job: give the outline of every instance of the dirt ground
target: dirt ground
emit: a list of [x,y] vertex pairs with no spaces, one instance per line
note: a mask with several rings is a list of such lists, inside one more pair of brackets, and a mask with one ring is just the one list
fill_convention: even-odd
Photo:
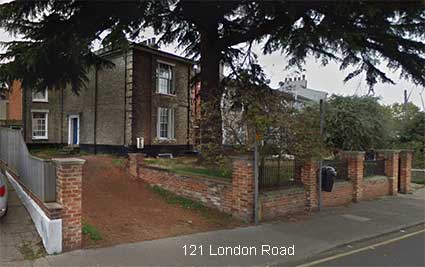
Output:
[[83,222],[94,226],[100,233],[102,240],[93,243],[86,235],[83,247],[102,246],[108,246],[117,244],[156,239],[167,237],[241,226],[241,222],[235,220],[224,214],[212,209],[206,213],[199,210],[186,209],[176,204],[170,204],[162,197],[152,191],[147,183],[128,174],[125,169],[126,159],[103,155],[101,156],[83,156],[87,161],[84,167],[83,186]]

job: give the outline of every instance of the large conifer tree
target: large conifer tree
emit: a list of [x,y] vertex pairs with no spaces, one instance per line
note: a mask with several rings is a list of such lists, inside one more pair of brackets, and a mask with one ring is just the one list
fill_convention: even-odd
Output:
[[202,88],[202,120],[201,129],[203,142],[221,144],[222,137],[220,103],[223,91],[219,78],[219,66],[221,61],[230,66],[251,52],[252,42],[261,42],[264,53],[282,52],[289,57],[289,66],[301,66],[307,56],[313,55],[323,62],[337,61],[342,69],[352,65],[356,69],[346,77],[346,80],[365,72],[367,83],[371,86],[378,82],[392,82],[380,68],[383,61],[390,69],[401,70],[402,77],[425,86],[425,24],[424,1],[266,1],[217,1],[155,0],[113,1],[57,1],[51,0],[37,1],[18,0],[0,5],[0,26],[23,39],[6,44],[7,51],[1,58],[12,61],[0,67],[0,79],[23,79],[24,88],[63,87],[68,83],[77,92],[87,80],[87,68],[94,65],[103,66],[108,64],[93,53],[93,41],[102,38],[105,45],[123,45],[124,40],[137,38],[145,28],[151,27],[159,34],[163,34],[160,42],[165,43],[177,42],[190,56],[200,59]]

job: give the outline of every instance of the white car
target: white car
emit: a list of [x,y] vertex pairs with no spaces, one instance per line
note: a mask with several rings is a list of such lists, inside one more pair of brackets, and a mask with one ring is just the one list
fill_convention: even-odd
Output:
[[7,187],[6,178],[4,174],[0,172],[0,217],[4,216],[6,214],[7,210],[7,205],[8,191]]

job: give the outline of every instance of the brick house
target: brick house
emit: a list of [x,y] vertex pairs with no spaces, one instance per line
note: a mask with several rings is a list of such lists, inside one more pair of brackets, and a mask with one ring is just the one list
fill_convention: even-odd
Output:
[[152,46],[144,44],[132,44],[126,52],[119,50],[99,51],[100,55],[114,63],[114,68],[89,71],[89,81],[85,89],[81,90],[78,95],[74,93],[69,89],[61,90],[48,90],[37,92],[26,90],[24,97],[24,136],[29,147],[42,144],[79,146],[83,150],[94,152],[103,151],[125,153],[136,149],[138,143],[145,153],[172,153],[189,149],[191,145],[190,106],[191,99],[190,81],[192,74],[193,62],[185,58],[161,51]]
[[22,90],[20,81],[14,81],[10,87],[5,84],[2,84],[0,89],[0,126],[5,127],[16,128],[20,129],[22,126]]

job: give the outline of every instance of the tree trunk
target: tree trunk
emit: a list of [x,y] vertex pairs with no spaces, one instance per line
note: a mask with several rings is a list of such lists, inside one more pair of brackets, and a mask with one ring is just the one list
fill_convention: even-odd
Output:
[[207,146],[212,146],[221,149],[222,141],[222,124],[221,101],[224,90],[220,83],[220,65],[221,51],[215,46],[215,42],[218,40],[217,27],[212,27],[210,31],[203,31],[201,34],[201,87],[200,95],[201,99],[201,123],[200,127],[201,133],[201,143],[202,147]]

